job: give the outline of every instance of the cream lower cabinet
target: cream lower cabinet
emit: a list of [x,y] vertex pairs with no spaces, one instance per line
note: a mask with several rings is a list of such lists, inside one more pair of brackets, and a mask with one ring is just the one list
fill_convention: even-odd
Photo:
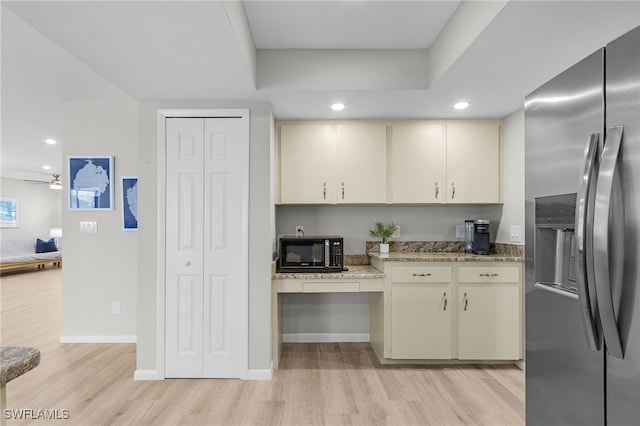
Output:
[[480,267],[458,267],[458,299],[457,308],[458,330],[458,359],[479,360],[485,359],[498,360],[512,360],[521,358],[521,308],[520,287],[521,269],[516,266],[484,266]]
[[384,303],[384,329],[378,327],[376,335],[372,334],[372,342],[376,342],[374,349],[383,363],[396,363],[402,360],[448,360],[497,361],[522,359],[523,347],[523,303],[522,299],[523,263],[517,262],[377,262],[371,264],[386,273]]
[[427,266],[410,267],[393,267],[391,273],[392,280],[391,289],[391,357],[395,359],[451,359],[452,319],[452,295],[450,285],[453,270],[449,267]]
[[451,303],[451,291],[449,287],[444,285],[420,284],[393,284],[392,289],[392,332],[391,342],[392,348],[392,358],[399,359],[451,359],[452,312]]
[[483,285],[473,286],[459,286],[458,293],[458,359],[473,360],[512,360],[520,358],[520,341],[519,290],[517,286],[489,286]]

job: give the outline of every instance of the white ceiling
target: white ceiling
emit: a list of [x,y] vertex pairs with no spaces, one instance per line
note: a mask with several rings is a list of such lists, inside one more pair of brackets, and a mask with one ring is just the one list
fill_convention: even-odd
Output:
[[256,48],[261,49],[418,49],[429,48],[458,6],[461,1],[376,1],[372,2],[360,1],[325,2],[319,1],[246,1],[245,6]]
[[[640,23],[640,1],[533,2],[383,1],[202,1],[143,1],[2,1],[2,135],[0,176],[24,179],[48,179],[41,165],[52,165],[51,173],[65,173],[62,158],[62,103],[74,100],[178,100],[239,99],[269,101],[277,119],[504,117],[521,108],[525,95],[564,69]],[[462,99],[470,100],[472,106],[464,112],[454,111],[451,104]],[[339,100],[348,105],[340,115],[330,110],[328,105]],[[61,142],[55,147],[45,146],[43,141],[50,136]]]

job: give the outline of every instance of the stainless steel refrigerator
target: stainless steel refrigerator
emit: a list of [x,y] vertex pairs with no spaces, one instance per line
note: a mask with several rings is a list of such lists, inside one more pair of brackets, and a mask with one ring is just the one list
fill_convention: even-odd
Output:
[[526,336],[526,425],[640,425],[640,65],[640,26],[586,58],[527,96],[525,106]]

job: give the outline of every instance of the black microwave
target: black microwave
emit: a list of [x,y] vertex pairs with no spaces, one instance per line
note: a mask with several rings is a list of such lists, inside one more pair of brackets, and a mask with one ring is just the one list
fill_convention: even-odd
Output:
[[339,272],[343,271],[343,238],[336,236],[282,236],[279,242],[279,249],[278,272]]

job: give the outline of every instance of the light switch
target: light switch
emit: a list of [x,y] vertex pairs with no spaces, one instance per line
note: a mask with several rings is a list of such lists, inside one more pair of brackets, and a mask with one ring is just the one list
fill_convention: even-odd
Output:
[[95,221],[81,221],[80,224],[80,233],[97,233],[97,222]]

